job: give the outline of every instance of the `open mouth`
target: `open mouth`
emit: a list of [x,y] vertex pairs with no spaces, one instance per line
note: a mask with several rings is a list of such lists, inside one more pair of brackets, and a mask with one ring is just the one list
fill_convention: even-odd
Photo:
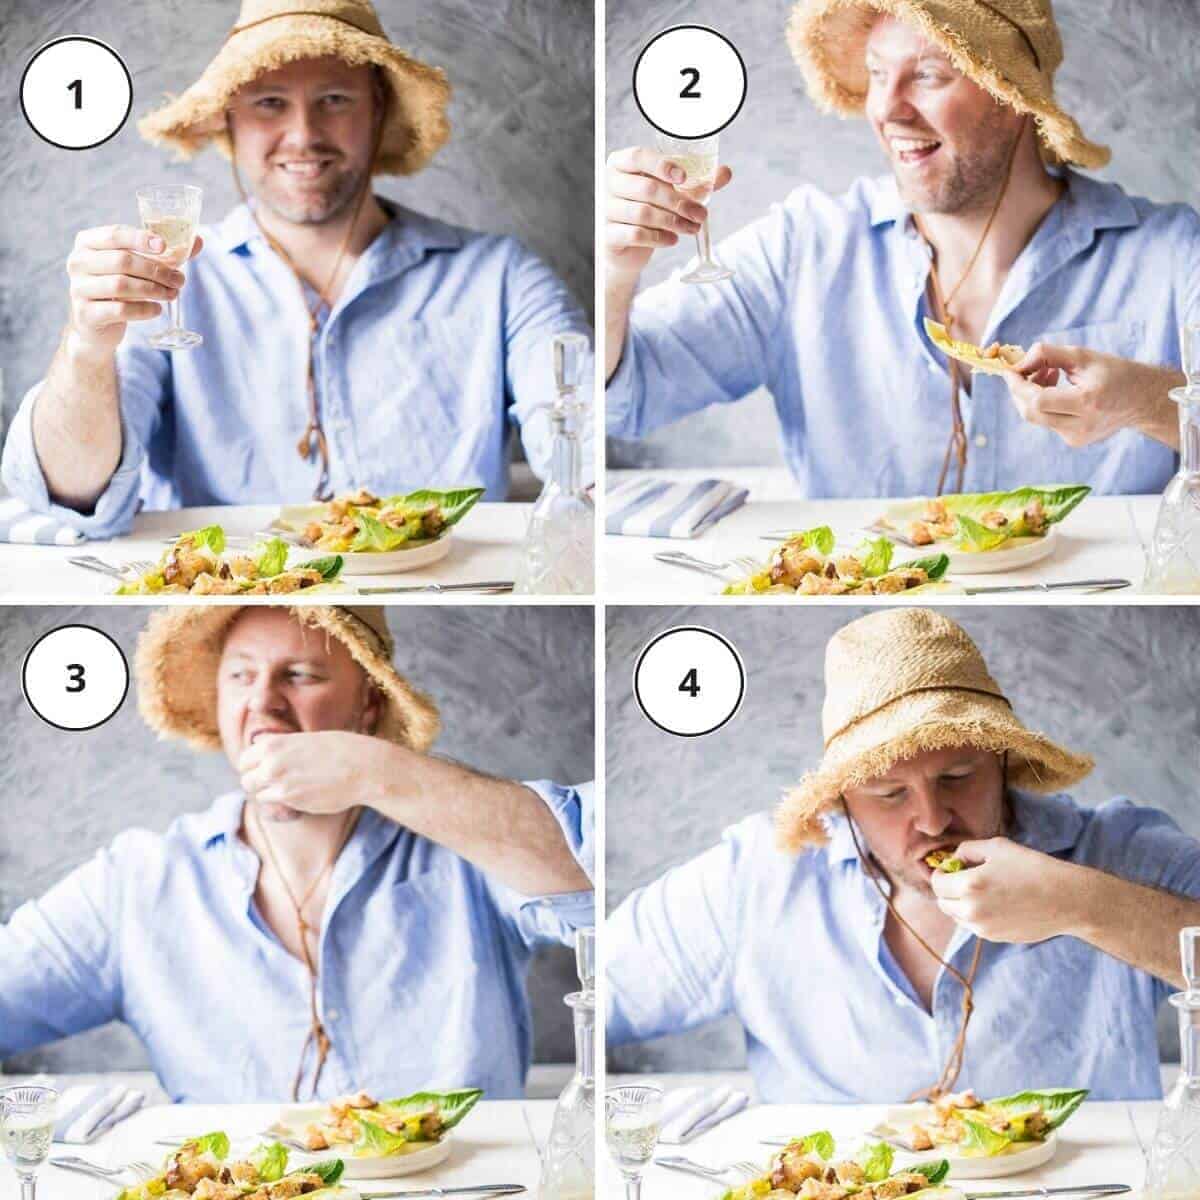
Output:
[[890,137],[889,142],[893,155],[898,162],[907,165],[918,165],[926,162],[934,156],[943,144],[937,139],[906,137]]
[[313,181],[321,178],[332,167],[334,160],[329,158],[306,160],[293,160],[278,162],[274,165],[288,178],[299,181]]

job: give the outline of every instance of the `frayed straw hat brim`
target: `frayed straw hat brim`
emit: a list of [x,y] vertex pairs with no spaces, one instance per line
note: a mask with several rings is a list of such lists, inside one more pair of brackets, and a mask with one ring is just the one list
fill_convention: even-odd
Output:
[[[248,606],[215,605],[200,607],[175,606],[155,612],[137,641],[135,671],[139,709],[147,724],[163,738],[180,738],[195,749],[216,750],[221,748],[217,719],[217,674],[225,636],[233,622]],[[436,704],[399,674],[392,663],[393,644],[382,609],[295,605],[286,610],[302,625],[323,631],[341,642],[378,688],[385,702],[376,735],[421,752],[428,749],[436,738],[441,725]]]
[[1035,17],[1045,36],[1038,62],[1030,51],[1034,44],[1016,23],[1006,19],[995,7],[972,0],[799,0],[792,10],[787,33],[790,48],[803,73],[809,93],[819,108],[845,116],[862,116],[868,85],[864,51],[872,25],[881,13],[915,26],[927,39],[940,47],[959,71],[1012,109],[1033,116],[1046,159],[1093,169],[1104,166],[1112,157],[1109,149],[1086,138],[1077,122],[1056,102],[1051,78],[1061,59],[1061,44],[1047,4]]
[[838,735],[828,747],[819,769],[804,776],[786,795],[776,813],[776,836],[780,848],[793,854],[827,841],[821,816],[834,807],[845,789],[878,778],[899,762],[925,752],[961,747],[1008,754],[1008,784],[1023,791],[1050,793],[1072,786],[1088,775],[1094,766],[1093,759],[1066,750],[1044,735],[1027,729],[1002,697],[955,690],[931,690],[903,696]]
[[423,168],[449,137],[450,127],[447,115],[450,87],[444,71],[419,61],[381,37],[373,36],[332,18],[319,15],[282,16],[234,35],[227,41],[196,83],[138,122],[139,132],[148,140],[175,150],[183,158],[190,158],[212,141],[227,158],[232,157],[232,147],[226,126],[225,112],[235,92],[263,74],[302,59],[336,57],[352,66],[375,65],[381,68],[392,93],[375,168],[375,173],[409,175]]

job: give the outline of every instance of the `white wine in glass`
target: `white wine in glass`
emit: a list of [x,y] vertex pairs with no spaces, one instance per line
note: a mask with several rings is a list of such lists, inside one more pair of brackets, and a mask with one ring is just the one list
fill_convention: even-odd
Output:
[[50,1088],[30,1086],[10,1088],[0,1093],[0,1143],[20,1180],[22,1200],[36,1200],[36,1173],[50,1154],[57,1111],[58,1093]]
[[[137,193],[140,217],[144,229],[162,238],[166,248],[155,257],[182,271],[191,254],[201,213],[202,189],[192,185],[165,185],[139,189]],[[149,336],[148,343],[156,348],[169,350],[186,349],[202,344],[202,334],[182,328],[179,296],[168,302],[168,329]]]
[[663,1095],[662,1089],[649,1085],[632,1085],[610,1089],[605,1096],[605,1130],[608,1149],[625,1183],[626,1200],[640,1200],[642,1175],[653,1159],[659,1137]]
[[[686,173],[686,181],[681,185],[676,185],[679,192],[698,203],[707,205],[712,194],[718,169],[718,135],[700,139],[681,139],[659,133],[656,140],[658,150],[671,162],[683,168]],[[716,259],[712,252],[710,224],[706,218],[697,237],[698,259],[697,265],[680,278],[687,283],[712,283],[731,278],[734,273]]]

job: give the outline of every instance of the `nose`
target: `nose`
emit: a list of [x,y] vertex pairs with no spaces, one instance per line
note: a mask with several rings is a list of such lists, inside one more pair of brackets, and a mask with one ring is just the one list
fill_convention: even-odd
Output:
[[918,118],[919,113],[908,97],[906,84],[901,72],[890,71],[871,79],[867,104],[868,112],[878,126],[882,127],[890,123],[909,124]]
[[936,784],[923,780],[912,786],[912,818],[915,829],[925,837],[936,838],[942,835],[952,822],[954,813],[941,801]]
[[286,127],[283,133],[283,143],[290,148],[298,150],[305,149],[315,141],[318,135],[316,113],[308,104],[296,103],[290,106]]
[[257,675],[248,692],[246,704],[249,711],[260,714],[276,715],[286,710],[286,701],[276,678],[272,672],[264,671]]

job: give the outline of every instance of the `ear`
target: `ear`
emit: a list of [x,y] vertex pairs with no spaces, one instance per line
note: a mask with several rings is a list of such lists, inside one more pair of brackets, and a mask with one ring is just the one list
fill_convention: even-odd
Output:
[[360,720],[361,731],[370,735],[375,735],[382,717],[384,700],[380,690],[368,678],[365,682],[366,694],[363,709]]

